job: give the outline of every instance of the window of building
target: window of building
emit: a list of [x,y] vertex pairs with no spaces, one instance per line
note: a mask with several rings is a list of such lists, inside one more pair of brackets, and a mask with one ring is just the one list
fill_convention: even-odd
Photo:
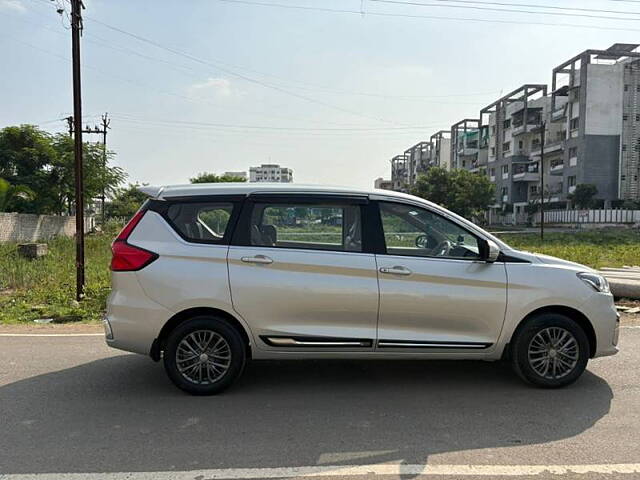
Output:
[[579,128],[579,119],[578,117],[570,120],[570,128],[571,130],[575,130]]
[[640,121],[640,114],[636,114],[635,117],[635,121],[638,121],[636,122]]
[[639,92],[640,92],[640,85],[636,85],[636,91]]
[[628,114],[623,114],[623,121],[627,121],[628,119]]
[[511,124],[511,120],[509,119],[505,119],[503,123],[503,128],[506,129],[510,128]]
[[294,204],[276,204],[256,203],[253,209],[250,228],[250,237],[251,245],[257,246],[358,252],[362,251],[362,232],[360,207],[356,205]]
[[477,237],[455,223],[439,215],[428,210],[412,206],[388,202],[380,202],[380,211],[387,254],[395,255],[465,259],[474,260],[479,257],[479,246]]
[[572,147],[568,149],[569,158],[577,157],[577,147]]
[[491,156],[495,156],[496,155],[496,151],[495,147],[491,147]]
[[521,149],[522,149],[524,144],[522,140],[519,140],[518,144],[518,148]]
[[502,187],[501,191],[501,195],[504,196],[508,195],[508,188],[506,187]]
[[503,165],[502,168],[502,173],[509,173],[509,165]]
[[569,176],[568,179],[568,186],[571,187],[576,185],[576,176]]
[[629,88],[629,86],[630,85],[626,84],[624,86],[624,91],[627,92]]
[[490,171],[490,176],[495,177],[495,168],[491,168]]
[[624,153],[627,149],[627,146],[628,145],[624,144],[622,146],[622,150]]
[[503,151],[506,152],[511,150],[511,142],[504,142],[502,148]]

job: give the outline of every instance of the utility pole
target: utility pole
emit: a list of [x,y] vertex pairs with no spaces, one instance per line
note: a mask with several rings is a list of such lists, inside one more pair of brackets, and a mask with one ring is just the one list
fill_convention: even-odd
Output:
[[73,126],[74,120],[73,116],[68,116],[70,117],[66,117],[66,119],[68,127],[68,132],[70,137],[73,137],[73,131],[74,127]]
[[103,150],[103,175],[101,203],[102,228],[104,228],[105,220],[105,180],[104,176],[106,171],[107,157],[107,131],[110,127],[110,119],[108,119],[108,113],[105,113],[102,117]]
[[543,240],[544,238],[544,152],[545,138],[546,122],[542,120],[541,127],[540,135],[541,147],[541,152],[539,169],[540,173],[540,239]]
[[76,300],[80,300],[84,297],[85,275],[84,238],[84,204],[83,164],[82,155],[83,151],[82,134],[81,74],[80,63],[80,36],[82,28],[82,9],[85,8],[81,0],[70,0],[72,8],[71,16],[72,44],[72,62],[74,115],[74,143],[75,165],[75,203],[76,225]]

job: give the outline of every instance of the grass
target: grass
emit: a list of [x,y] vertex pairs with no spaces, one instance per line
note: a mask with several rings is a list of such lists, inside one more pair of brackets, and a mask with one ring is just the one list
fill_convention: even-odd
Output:
[[505,234],[499,235],[501,239],[514,248],[550,255],[583,264],[594,268],[609,267],[620,267],[626,265],[635,266],[640,265],[640,231],[636,229],[609,229],[605,230],[582,231],[567,233],[546,233],[544,241],[541,241],[537,233],[527,233]]
[[16,244],[0,244],[0,324],[23,323],[42,318],[52,318],[57,322],[68,322],[72,321],[93,322],[99,321],[104,311],[106,299],[110,288],[110,245],[114,234],[88,235],[85,242],[86,258],[86,298],[79,303],[75,301],[75,244],[73,238],[59,237],[49,241],[49,252],[47,256],[36,260],[28,260],[17,255]]
[[[58,322],[77,321],[90,323],[99,321],[104,311],[106,298],[110,287],[110,245],[115,234],[90,235],[86,239],[86,298],[79,303],[75,302],[75,270],[74,266],[75,244],[73,239],[61,237],[49,241],[49,255],[37,260],[28,260],[17,256],[15,244],[0,244],[0,324],[29,323],[38,318],[53,318]],[[536,234],[517,233],[500,235],[506,242],[516,248],[555,256],[598,268],[605,266],[640,265],[640,232],[636,230],[618,230],[611,229],[586,232],[560,233],[549,233],[545,235],[545,242],[541,242]]]

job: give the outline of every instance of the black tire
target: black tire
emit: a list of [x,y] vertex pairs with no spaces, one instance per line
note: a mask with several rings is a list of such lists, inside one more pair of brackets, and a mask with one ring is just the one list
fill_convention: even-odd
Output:
[[[585,370],[590,354],[588,338],[583,329],[573,320],[565,315],[553,313],[544,313],[531,318],[515,333],[511,343],[511,358],[513,369],[525,381],[536,386],[544,388],[557,388],[566,386],[576,381]],[[550,351],[546,354],[540,353],[540,339],[549,338],[546,334],[556,332],[564,336],[563,330],[572,336],[575,342],[576,350],[573,349],[574,343],[564,337],[568,345],[570,356],[558,353],[553,347],[553,340],[549,340]],[[567,369],[561,376],[555,376],[562,369]],[[557,365],[558,372],[553,370],[554,358]],[[550,363],[548,363],[540,357],[550,358]],[[546,375],[541,374],[545,368],[547,366]],[[567,363],[560,363],[560,358]]]
[[[245,366],[247,355],[247,347],[242,337],[235,327],[224,318],[212,316],[197,316],[180,324],[169,334],[164,351],[163,362],[167,373],[172,382],[180,389],[193,395],[211,395],[219,393],[227,388],[240,377]],[[208,348],[205,353],[203,361],[201,354],[197,360],[188,360],[195,363],[187,363],[184,356],[185,348],[184,339],[193,342],[195,337],[206,338],[207,334],[217,342],[221,338],[221,351],[215,351],[229,357],[219,361],[223,362],[226,369],[221,374],[222,368],[211,366],[208,371],[208,361],[213,365],[214,357],[210,345],[203,348]],[[199,372],[201,383],[197,379],[191,379],[188,373],[196,369],[191,375],[195,377]],[[180,370],[178,363],[178,349],[180,345],[180,362],[185,373]],[[196,363],[200,365],[192,367]]]

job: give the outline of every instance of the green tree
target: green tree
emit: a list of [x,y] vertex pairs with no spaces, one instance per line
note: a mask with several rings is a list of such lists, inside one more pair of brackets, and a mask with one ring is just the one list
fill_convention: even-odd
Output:
[[111,200],[106,204],[105,209],[106,216],[109,218],[131,218],[148,197],[148,196],[139,190],[140,184],[129,184],[128,186],[117,189],[113,194]]
[[18,212],[35,213],[48,213],[53,211],[54,203],[51,197],[52,181],[50,167],[55,161],[57,155],[52,143],[52,136],[32,125],[9,126],[0,130],[0,176],[13,185],[23,185],[37,194],[24,198],[14,198],[11,205],[12,209]]
[[203,172],[190,179],[190,183],[194,184],[201,183],[215,183],[238,182],[246,182],[246,179],[241,177],[226,175],[221,175],[219,176],[213,173],[207,172]]
[[597,187],[592,184],[579,184],[573,193],[568,195],[568,197],[574,204],[578,208],[583,209],[587,209],[593,206],[595,198],[595,196],[598,192]]
[[[92,199],[100,198],[104,192],[107,197],[113,195],[120,184],[128,177],[122,168],[109,165],[109,161],[114,158],[114,152],[106,151],[106,164],[102,144],[84,143],[83,150],[84,196],[85,204]],[[57,154],[51,168],[51,177],[54,182],[55,206],[55,213],[62,213],[65,209],[70,210],[75,194],[75,160],[73,139],[63,134],[58,134],[53,137],[52,143]]]
[[435,167],[428,170],[427,174],[419,176],[411,193],[445,207],[464,217],[469,218],[481,215],[494,200],[494,185],[489,181],[488,177],[460,169],[456,169],[449,171],[439,167]]
[[29,200],[35,197],[35,193],[30,189],[23,185],[12,185],[6,180],[0,177],[0,212],[7,212],[11,211],[12,203],[17,199]]
[[[10,126],[0,130],[0,176],[13,185],[21,185],[31,190],[36,195],[13,198],[12,208],[19,212],[47,214],[48,213],[60,214],[65,211],[70,212],[73,201],[75,188],[74,151],[73,139],[63,134],[52,135],[31,125]],[[103,189],[108,194],[124,181],[126,174],[121,168],[108,165],[113,156],[113,152],[108,152],[105,160],[102,144],[85,143],[83,149],[84,183],[85,204],[102,195]]]

